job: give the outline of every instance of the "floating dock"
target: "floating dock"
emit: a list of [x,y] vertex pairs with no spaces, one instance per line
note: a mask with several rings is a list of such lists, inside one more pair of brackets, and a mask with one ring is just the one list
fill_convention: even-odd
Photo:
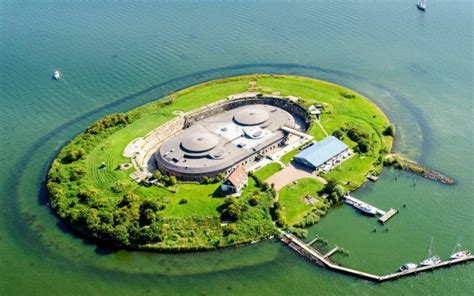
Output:
[[384,224],[391,218],[398,213],[398,210],[391,208],[390,210],[385,213],[385,214],[380,217],[378,221]]
[[450,266],[474,260],[474,256],[473,255],[463,258],[441,262],[435,265],[429,266],[419,267],[413,270],[403,272],[399,272],[381,276],[348,268],[338,265],[329,259],[329,256],[337,250],[334,249],[325,255],[323,255],[318,251],[294,236],[284,231],[280,230],[281,236],[281,241],[289,246],[289,247],[310,260],[329,269],[357,277],[376,282],[381,282],[398,279],[406,276],[415,275],[422,272],[431,271],[439,268],[450,267]]

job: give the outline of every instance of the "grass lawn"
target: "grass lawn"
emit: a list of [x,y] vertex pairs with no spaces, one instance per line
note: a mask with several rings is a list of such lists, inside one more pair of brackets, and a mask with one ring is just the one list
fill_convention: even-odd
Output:
[[281,165],[279,163],[273,162],[254,172],[255,177],[257,177],[260,181],[264,181],[282,169]]
[[317,192],[322,189],[324,185],[320,182],[314,179],[306,178],[297,181],[296,184],[290,184],[284,187],[280,190],[278,199],[283,209],[283,212],[286,218],[287,223],[291,226],[299,222],[306,214],[312,210],[314,206],[304,203],[303,198],[308,195],[310,195],[322,202],[322,198],[319,197]]

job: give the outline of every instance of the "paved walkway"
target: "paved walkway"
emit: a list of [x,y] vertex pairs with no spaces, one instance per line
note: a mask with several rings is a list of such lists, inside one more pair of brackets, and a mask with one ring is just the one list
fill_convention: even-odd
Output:
[[266,180],[270,184],[274,184],[275,191],[278,191],[286,185],[303,178],[309,178],[317,180],[324,184],[328,183],[324,179],[302,168],[296,167],[292,164],[290,164]]
[[317,122],[317,123],[320,127],[322,131],[323,131],[326,136],[328,136],[328,134],[324,127],[322,125],[319,120],[314,121]]

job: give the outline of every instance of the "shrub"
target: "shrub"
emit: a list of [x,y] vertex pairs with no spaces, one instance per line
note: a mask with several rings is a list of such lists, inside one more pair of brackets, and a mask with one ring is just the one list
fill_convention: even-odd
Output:
[[129,117],[127,114],[121,113],[117,113],[105,117],[91,125],[88,129],[87,127],[86,133],[95,135],[108,128],[113,127],[119,125],[125,125],[129,123]]
[[83,159],[86,154],[85,150],[83,148],[79,148],[77,149],[71,149],[67,150],[64,156],[61,160],[62,163],[66,164],[71,163],[80,159]]
[[393,137],[395,134],[395,129],[394,125],[390,124],[392,125],[387,126],[383,132],[384,137],[385,136],[389,136]]
[[340,140],[343,140],[344,139],[344,135],[343,130],[342,132],[339,128],[338,130],[335,130],[332,134],[332,135]]
[[179,204],[187,204],[188,202],[188,200],[184,198],[182,198],[181,200],[180,198]]

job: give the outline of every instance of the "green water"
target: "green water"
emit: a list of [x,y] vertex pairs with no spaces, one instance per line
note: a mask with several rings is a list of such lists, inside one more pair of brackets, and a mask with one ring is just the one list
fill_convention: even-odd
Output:
[[[450,187],[417,178],[414,188],[412,175],[387,171],[376,184],[368,184],[354,195],[384,209],[399,207],[401,212],[387,224],[388,232],[372,218],[363,217],[347,206],[335,209],[310,231],[309,240],[318,234],[329,240],[329,246],[338,245],[349,251],[349,256],[337,255],[333,258],[345,265],[380,274],[391,272],[407,261],[418,261],[425,256],[430,238],[434,235],[436,252],[444,258],[449,255],[457,239],[462,235],[464,247],[474,250],[474,230],[472,133],[473,97],[473,9],[471,1],[430,1],[426,13],[419,12],[412,1],[140,1],[131,3],[124,1],[2,1],[0,5],[0,150],[0,295],[150,294],[155,295],[187,294],[194,295],[236,294],[240,295],[385,294],[468,295],[474,288],[474,265],[459,266],[379,285],[324,270],[302,259],[276,241],[214,252],[176,255],[104,250],[70,233],[50,211],[42,184],[48,164],[61,146],[93,121],[109,113],[127,110],[174,90],[214,78],[255,72],[299,74],[325,79],[345,85],[369,96],[383,108],[397,127],[396,150],[444,172],[458,180],[458,185]],[[52,81],[51,75],[54,67],[61,69],[64,80]]]

